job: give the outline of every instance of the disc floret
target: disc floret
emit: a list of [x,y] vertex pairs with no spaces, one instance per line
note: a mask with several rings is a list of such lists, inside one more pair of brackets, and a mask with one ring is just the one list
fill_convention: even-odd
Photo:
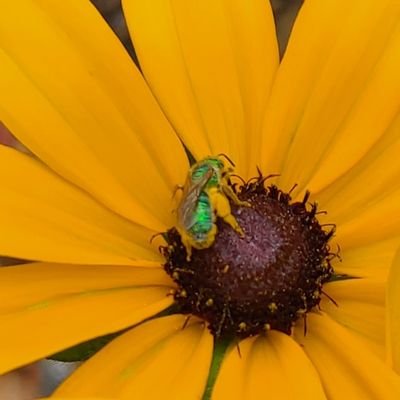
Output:
[[216,220],[217,234],[211,247],[200,250],[194,250],[191,259],[187,259],[186,249],[177,230],[173,228],[167,232],[168,246],[161,248],[166,259],[165,269],[178,286],[174,295],[181,312],[198,316],[207,321],[210,330],[216,337],[225,336],[247,337],[272,328],[290,334],[293,325],[299,317],[303,317],[320,303],[323,284],[331,278],[333,271],[330,261],[334,256],[330,251],[328,243],[334,232],[333,230],[325,231],[317,219],[317,206],[308,204],[309,193],[305,194],[303,201],[293,202],[289,193],[285,193],[273,185],[265,186],[265,177],[261,176],[252,179],[235,192],[240,201],[250,205],[250,207],[231,203],[231,211],[244,233],[244,237],[240,235],[221,219]]

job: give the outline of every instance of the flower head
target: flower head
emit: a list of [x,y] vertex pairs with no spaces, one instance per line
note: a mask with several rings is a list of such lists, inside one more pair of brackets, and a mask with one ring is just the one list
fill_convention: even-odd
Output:
[[[396,399],[400,393],[400,379],[385,361],[385,292],[389,266],[400,240],[399,205],[400,88],[399,29],[400,3],[396,0],[375,1],[307,0],[300,11],[284,59],[279,63],[272,13],[266,0],[161,1],[124,0],[125,13],[141,66],[140,73],[113,34],[88,2],[73,0],[67,2],[17,0],[0,13],[0,89],[0,119],[32,153],[34,157],[0,146],[0,176],[2,180],[0,254],[36,261],[24,265],[0,269],[0,373],[97,337],[118,332],[118,336],[82,365],[55,393],[60,396],[96,396],[125,398],[218,399],[300,398],[357,398]],[[208,216],[205,246],[185,240],[186,225],[177,225],[173,193],[191,171],[187,151],[198,161],[222,153],[235,162],[235,171],[245,182],[234,186],[233,178],[214,182],[212,170],[195,193],[189,216]],[[268,187],[262,175],[275,174]],[[154,236],[158,232],[169,232],[165,240]],[[227,290],[217,293],[212,281]],[[328,226],[328,222],[336,225],[335,237]],[[335,257],[336,244],[340,244],[340,257]]]

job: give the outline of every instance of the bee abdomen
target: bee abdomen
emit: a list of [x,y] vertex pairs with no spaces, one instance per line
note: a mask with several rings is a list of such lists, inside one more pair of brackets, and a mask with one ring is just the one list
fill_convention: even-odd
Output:
[[197,239],[202,237],[206,238],[208,233],[212,230],[213,226],[213,212],[208,194],[204,191],[200,193],[196,209],[194,213],[194,217],[195,223],[190,229],[190,233]]

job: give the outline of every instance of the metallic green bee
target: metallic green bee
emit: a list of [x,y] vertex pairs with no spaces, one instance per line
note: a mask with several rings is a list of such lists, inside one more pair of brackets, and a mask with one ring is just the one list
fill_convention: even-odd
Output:
[[224,162],[221,155],[213,157],[208,157],[194,164],[189,171],[185,184],[182,188],[183,192],[177,211],[177,229],[181,237],[182,242],[186,249],[187,255],[187,261],[191,259],[192,248],[203,249],[210,247],[213,243],[217,232],[217,228],[215,223],[217,216],[221,218],[226,222],[236,231],[242,236],[243,232],[235,218],[232,214],[229,199],[231,199],[235,204],[243,206],[249,206],[249,203],[240,200],[232,189],[229,183],[229,179],[233,172],[232,167],[227,167]]

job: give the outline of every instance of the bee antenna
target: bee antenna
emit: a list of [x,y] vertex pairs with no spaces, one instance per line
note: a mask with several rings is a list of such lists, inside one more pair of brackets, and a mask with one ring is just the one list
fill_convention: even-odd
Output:
[[220,157],[224,157],[233,167],[235,167],[235,163],[225,154],[224,153],[220,153],[216,156]]

